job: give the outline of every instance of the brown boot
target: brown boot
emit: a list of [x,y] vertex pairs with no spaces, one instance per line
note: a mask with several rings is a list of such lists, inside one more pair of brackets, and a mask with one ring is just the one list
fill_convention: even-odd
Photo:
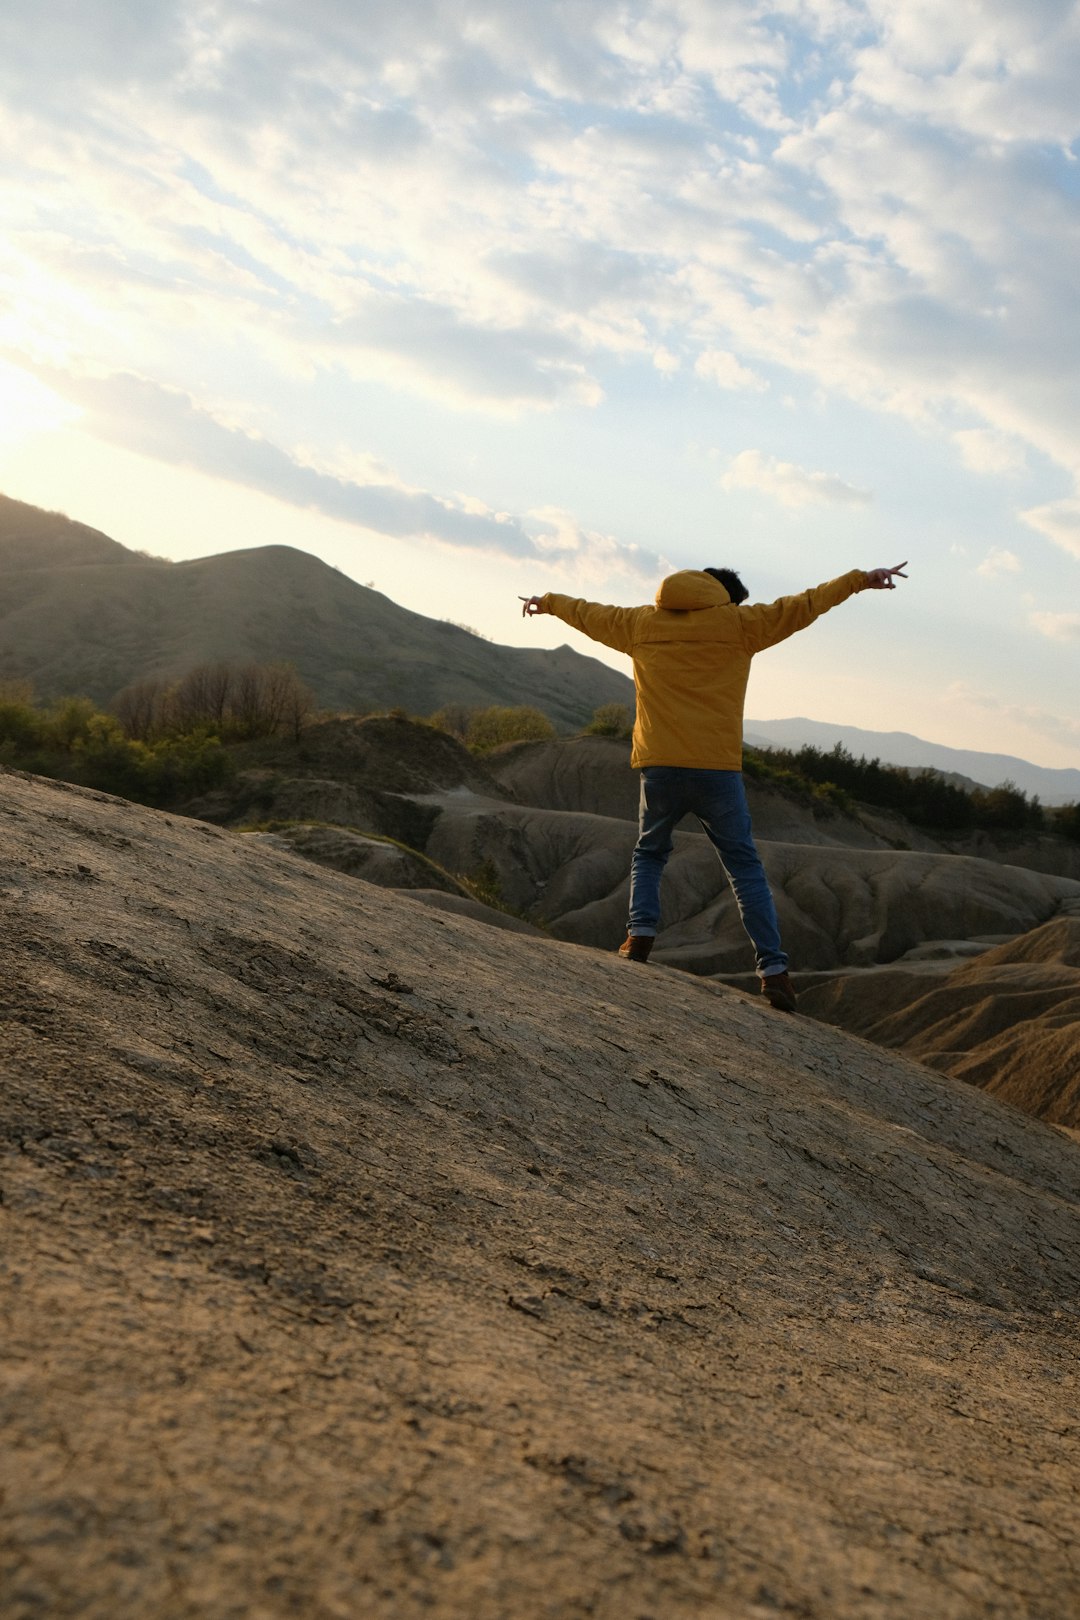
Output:
[[654,936],[628,934],[624,942],[619,948],[619,955],[631,961],[647,962],[654,943]]
[[761,991],[775,1008],[792,1013],[797,1010],[797,997],[789,975],[785,972],[760,977]]

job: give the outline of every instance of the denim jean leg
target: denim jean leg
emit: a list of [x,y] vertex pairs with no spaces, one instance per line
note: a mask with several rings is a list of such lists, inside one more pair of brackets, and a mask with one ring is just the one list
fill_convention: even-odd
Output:
[[659,930],[661,878],[673,846],[672,832],[686,812],[687,807],[680,792],[680,778],[686,774],[676,768],[647,767],[642,770],[639,806],[639,836],[632,856],[628,930],[630,934],[655,936]]
[[744,928],[754,946],[757,970],[762,975],[785,971],[789,959],[782,947],[776,908],[767,877],[752,835],[750,816],[741,772],[700,772],[711,779],[694,811],[717,851],[730,882]]

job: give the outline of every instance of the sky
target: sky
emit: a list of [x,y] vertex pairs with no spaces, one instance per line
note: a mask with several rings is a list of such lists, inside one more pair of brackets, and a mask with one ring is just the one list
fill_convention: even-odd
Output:
[[602,602],[646,603],[667,571],[720,565],[739,568],[754,600],[773,600],[855,568],[910,563],[896,591],[864,593],[754,664],[746,712],[759,720],[800,715],[1075,768],[1080,755],[1080,4],[1046,0],[421,0],[6,0],[0,14],[0,491],[91,524],[128,546],[177,560],[272,543],[301,547],[414,611],[463,624],[502,644],[572,645],[629,667],[552,618],[521,619],[517,596],[553,590]]

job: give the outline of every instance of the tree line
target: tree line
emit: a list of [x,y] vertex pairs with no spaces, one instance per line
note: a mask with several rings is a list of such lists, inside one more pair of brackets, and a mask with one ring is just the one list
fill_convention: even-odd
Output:
[[175,683],[149,677],[129,685],[118,694],[111,708],[127,737],[147,743],[204,729],[226,743],[282,735],[297,736],[315,711],[314,696],[291,664],[231,663],[220,660],[197,665]]
[[174,683],[145,679],[122,690],[109,710],[100,709],[87,697],[66,697],[46,706],[36,702],[29,682],[0,683],[0,764],[87,786],[152,805],[176,804],[224,783],[234,770],[228,744],[265,737],[297,736],[314,711],[314,697],[290,665],[232,665],[219,661],[198,666]]
[[979,830],[1022,833],[1057,832],[1080,841],[1080,805],[1042,807],[1037,795],[1029,796],[1010,781],[994,788],[970,787],[951,782],[931,768],[915,770],[855,756],[840,742],[829,753],[807,745],[795,750],[779,748],[746,750],[746,773],[764,780],[788,777],[830,791],[839,807],[848,808],[856,801],[900,814],[912,824],[931,832],[962,833]]
[[[153,805],[174,805],[224,783],[235,769],[230,746],[263,738],[297,738],[315,715],[314,696],[291,665],[215,662],[198,665],[174,683],[144,678],[121,691],[107,711],[85,698],[68,697],[46,706],[35,703],[29,683],[0,683],[0,763],[89,786]],[[811,746],[744,750],[744,770],[749,778],[772,785],[808,803],[850,812],[860,803],[891,811],[930,833],[961,834],[977,831],[1025,833],[1053,832],[1080,842],[1080,804],[1046,807],[1010,782],[994,788],[967,788],[930,769],[912,770],[853,755],[843,744],[826,752]],[[443,730],[480,756],[512,742],[553,740],[558,734],[550,718],[534,706],[448,704],[426,718],[398,709],[390,713]],[[610,703],[598,707],[581,734],[629,738],[634,716],[627,704]]]

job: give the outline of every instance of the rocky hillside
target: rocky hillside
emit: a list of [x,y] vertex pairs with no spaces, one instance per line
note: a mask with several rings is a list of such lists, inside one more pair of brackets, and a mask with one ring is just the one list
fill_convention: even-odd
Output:
[[[452,739],[431,728],[384,717],[323,723],[307,728],[300,742],[261,743],[241,756],[244,767],[230,786],[188,807],[192,813],[237,828],[256,826],[270,844],[386,887],[407,889],[430,906],[611,951],[624,935],[630,858],[636,834],[636,782],[625,743],[599,737],[514,745],[477,760]],[[840,813],[749,783],[756,832],[801,990],[813,988],[804,1010],[878,1039],[886,1011],[932,988],[947,1002],[953,983],[937,986],[945,965],[1018,939],[1080,903],[1076,861],[1077,846],[1047,837],[1029,852],[1039,865],[1014,865],[985,838],[979,856],[959,855],[880,812]],[[1072,1063],[1072,980],[1051,974],[1041,987],[1038,1029],[1014,998],[1006,998],[986,1017],[1016,1024],[1007,1039],[969,1045],[903,1040],[903,1018],[887,1041],[991,1089],[1000,1081],[1024,1108],[1080,1128],[1080,1100],[1045,1062],[1045,1028],[1065,1028],[1050,1044],[1066,1066]],[[663,926],[652,961],[753,990],[750,955],[734,902],[709,843],[686,822],[665,876]],[[924,848],[896,848],[916,839]]]
[[1080,904],[1073,903],[1065,914],[1026,934],[967,956],[961,941],[938,962],[917,959],[896,967],[842,975],[803,987],[799,1005],[804,1012],[905,1052],[942,1071],[971,1082],[1049,1121],[1080,1129]]
[[307,554],[283,546],[258,547],[176,564],[127,550],[105,536],[61,516],[0,497],[0,679],[30,679],[42,699],[77,693],[107,704],[123,686],[148,677],[171,679],[208,660],[292,662],[325,709],[356,712],[395,707],[426,715],[446,704],[539,706],[560,727],[578,729],[605,702],[634,703],[629,678],[565,646],[553,651],[497,646],[457,626],[412,613]]
[[[605,737],[515,746],[476,760],[448,736],[406,721],[383,717],[329,722],[307,728],[299,745],[284,740],[249,749],[236,782],[188,807],[195,814],[230,826],[276,823],[279,837],[300,838],[304,824],[331,822],[355,834],[394,839],[459,878],[483,872],[490,894],[560,938],[612,950],[624,932],[630,855],[636,836],[636,776],[629,770],[627,745]],[[896,849],[896,819],[817,812],[793,799],[750,784],[756,831],[791,951],[804,970],[890,962],[930,940],[1012,935],[1046,922],[1066,899],[1080,898],[1080,881],[980,857],[959,858],[926,839],[927,849]],[[665,881],[664,918],[656,959],[700,974],[733,973],[750,964],[738,914],[710,844],[689,822],[678,833]],[[346,843],[351,870],[358,872],[356,843]]]
[[694,978],[555,940],[498,932],[215,828],[0,771],[4,1285],[0,1293],[5,1445],[0,1602],[6,1620],[342,1620],[444,1620],[811,1617],[826,1620],[1059,1620],[1075,1606],[1080,1473],[1071,1437],[1080,1261],[1080,1156],[1068,1138],[982,1093],[879,1048]]

